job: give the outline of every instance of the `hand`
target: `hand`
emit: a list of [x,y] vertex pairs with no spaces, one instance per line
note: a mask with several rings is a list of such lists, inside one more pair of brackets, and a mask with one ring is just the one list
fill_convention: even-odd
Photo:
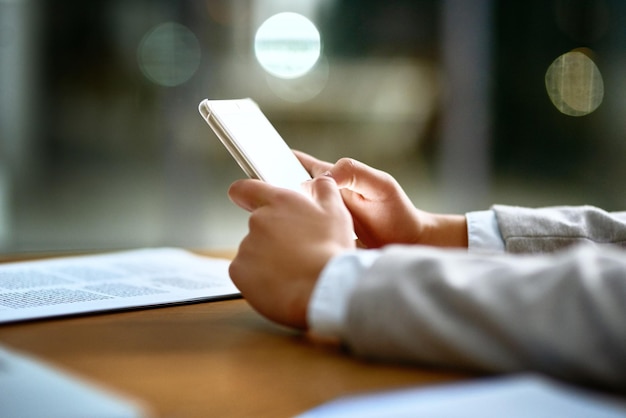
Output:
[[416,244],[453,247],[467,247],[467,227],[465,217],[461,215],[445,215],[429,213],[416,208],[396,180],[388,173],[375,169],[353,159],[342,158],[334,165],[317,159],[303,152],[293,151],[312,176],[329,175],[334,178],[341,191],[343,199],[353,218],[355,232],[362,244],[369,248],[377,248],[389,244]]
[[237,254],[230,266],[229,273],[234,283],[249,303],[259,312],[272,320],[285,325],[303,329],[307,327],[306,316],[309,300],[318,277],[327,262],[336,254],[355,247],[351,217],[343,202],[338,188],[332,178],[323,176],[305,183],[312,198],[293,191],[275,187],[257,180],[241,180],[232,184],[228,195],[235,204],[251,212],[249,220],[249,234],[242,240]]

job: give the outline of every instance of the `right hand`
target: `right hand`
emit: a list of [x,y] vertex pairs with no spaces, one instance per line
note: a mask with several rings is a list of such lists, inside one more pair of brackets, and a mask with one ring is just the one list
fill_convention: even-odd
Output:
[[308,182],[304,186],[311,198],[294,191],[276,187],[259,180],[246,179],[234,182],[229,189],[229,196],[234,203],[250,212],[248,235],[241,242],[236,256],[230,264],[229,273],[233,281],[247,301],[259,312],[272,320],[288,326],[304,329],[308,326],[306,315],[311,296],[321,271],[331,258],[341,253],[355,248],[351,218],[333,178],[320,176]]
[[350,158],[342,158],[334,164],[319,160],[303,152],[294,151],[301,162],[313,177],[328,175],[333,177],[341,191],[344,202],[352,215],[356,234],[363,245],[369,248],[377,248],[390,244],[416,244],[442,246],[467,247],[467,234],[465,217],[461,215],[442,215],[429,213],[416,208],[396,180],[389,174]]

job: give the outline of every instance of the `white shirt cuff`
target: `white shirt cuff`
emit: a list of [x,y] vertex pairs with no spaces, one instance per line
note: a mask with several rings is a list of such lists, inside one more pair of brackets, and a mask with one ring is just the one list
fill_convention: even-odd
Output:
[[468,248],[469,252],[484,252],[501,253],[505,252],[505,245],[497,223],[497,219],[493,210],[468,212],[466,216],[468,231]]
[[338,255],[331,259],[322,272],[315,287],[308,307],[307,316],[308,325],[312,332],[320,336],[338,338],[342,337],[349,300],[353,292],[358,280],[380,255],[380,250],[367,250],[359,249]]

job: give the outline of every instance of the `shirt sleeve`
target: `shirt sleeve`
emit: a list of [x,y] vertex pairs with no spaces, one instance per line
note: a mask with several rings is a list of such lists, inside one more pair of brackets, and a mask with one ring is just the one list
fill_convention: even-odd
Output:
[[485,372],[511,372],[531,370],[586,384],[626,388],[626,328],[623,323],[626,316],[626,251],[617,247],[582,244],[549,254],[495,254],[486,256],[458,250],[412,246],[387,246],[374,264],[359,278],[349,301],[342,340],[354,355],[373,359],[422,364]]
[[507,253],[550,253],[561,250],[574,245],[587,244],[598,246],[616,246],[626,249],[626,211],[616,212],[608,212],[602,209],[588,205],[578,206],[557,206],[538,208],[529,208],[501,205],[494,205],[492,209],[497,219],[498,226],[504,240]]
[[[309,304],[307,315],[308,324],[312,332],[327,337],[339,338],[343,335],[343,331],[348,301],[358,280],[380,255],[380,251],[362,249],[338,255],[332,259],[321,273]],[[495,213],[491,210],[466,213],[468,227],[469,247],[469,252],[504,252],[504,242],[499,231]]]
[[331,259],[322,272],[315,287],[308,307],[307,320],[309,327],[313,333],[327,337],[341,338],[349,299],[359,279],[363,274],[374,262],[378,257],[381,251],[360,249],[338,255]]
[[499,253],[505,252],[505,244],[499,228],[495,212],[492,210],[486,210],[484,211],[470,212],[466,214],[467,225],[468,229],[468,248],[469,252],[478,253],[484,252]]

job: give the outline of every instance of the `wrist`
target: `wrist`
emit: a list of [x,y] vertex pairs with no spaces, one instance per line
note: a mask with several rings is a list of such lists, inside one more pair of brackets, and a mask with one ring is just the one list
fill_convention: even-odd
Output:
[[437,214],[429,214],[429,219],[424,226],[424,239],[422,240],[424,244],[439,247],[447,247],[468,248],[468,240],[467,221],[465,215]]

